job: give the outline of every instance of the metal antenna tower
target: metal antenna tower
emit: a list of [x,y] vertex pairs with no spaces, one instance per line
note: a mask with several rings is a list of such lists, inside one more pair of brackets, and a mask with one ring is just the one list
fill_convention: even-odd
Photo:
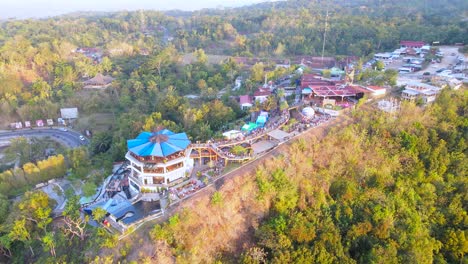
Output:
[[323,65],[324,52],[325,48],[326,36],[328,23],[329,13],[329,6],[327,2],[326,16],[325,25],[325,27],[323,41],[322,49],[322,53],[321,57],[322,63]]

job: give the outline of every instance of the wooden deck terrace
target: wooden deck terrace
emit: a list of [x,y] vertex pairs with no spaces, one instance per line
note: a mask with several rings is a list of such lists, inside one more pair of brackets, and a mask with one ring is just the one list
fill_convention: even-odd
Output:
[[[218,147],[213,146],[210,144],[192,144],[191,146],[192,150],[196,150],[199,154],[191,154],[190,157],[193,158],[210,158],[210,160],[217,160],[221,158],[225,159],[225,162],[230,161],[235,161],[240,162],[244,161],[249,160],[253,157],[249,156],[237,157],[239,156],[233,157],[229,156],[222,152],[220,148]],[[237,143],[240,144],[242,143]]]

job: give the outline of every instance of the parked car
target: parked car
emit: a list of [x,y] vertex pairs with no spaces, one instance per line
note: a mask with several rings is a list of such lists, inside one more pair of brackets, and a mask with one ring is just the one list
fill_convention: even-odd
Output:
[[452,71],[450,70],[445,70],[441,72],[440,71],[439,75],[448,75],[452,74]]
[[85,137],[81,135],[80,134],[79,139],[82,141],[86,140],[85,139]]
[[444,68],[442,68],[438,70],[437,69],[436,73],[440,73],[448,69]]
[[431,74],[429,73],[431,72],[424,72],[423,75],[427,75],[426,76]]

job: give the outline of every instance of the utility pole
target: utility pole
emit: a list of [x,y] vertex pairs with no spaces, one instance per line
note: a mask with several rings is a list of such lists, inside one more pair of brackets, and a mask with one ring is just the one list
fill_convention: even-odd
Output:
[[328,23],[329,13],[329,6],[327,2],[326,16],[325,25],[323,41],[322,50],[322,55],[321,57],[322,63],[323,65],[324,53],[326,39],[326,35]]

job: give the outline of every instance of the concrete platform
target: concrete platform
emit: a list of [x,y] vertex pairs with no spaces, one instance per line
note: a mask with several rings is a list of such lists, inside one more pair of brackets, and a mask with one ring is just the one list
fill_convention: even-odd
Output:
[[278,129],[277,129],[268,133],[268,136],[279,141],[282,141],[291,137],[292,136],[288,133]]
[[252,148],[254,152],[254,154],[258,154],[269,150],[275,147],[276,145],[276,143],[272,141],[268,140],[265,140],[252,144]]

